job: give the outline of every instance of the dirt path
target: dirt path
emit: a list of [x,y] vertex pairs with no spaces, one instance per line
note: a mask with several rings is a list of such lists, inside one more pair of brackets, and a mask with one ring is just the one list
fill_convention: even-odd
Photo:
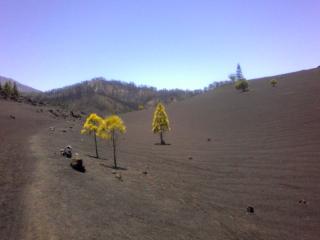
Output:
[[26,223],[24,216],[24,212],[28,205],[24,200],[25,191],[32,182],[31,177],[34,171],[35,159],[30,150],[28,142],[30,137],[40,129],[50,125],[53,120],[47,115],[37,113],[35,107],[23,104],[1,100],[0,103],[0,160],[0,220],[0,235],[2,240],[10,239],[23,239]]

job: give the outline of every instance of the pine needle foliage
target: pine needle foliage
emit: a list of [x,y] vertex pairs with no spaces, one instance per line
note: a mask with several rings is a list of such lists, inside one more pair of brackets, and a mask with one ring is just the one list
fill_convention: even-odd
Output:
[[99,158],[98,150],[97,145],[97,139],[96,139],[99,127],[103,124],[103,120],[101,117],[94,113],[91,113],[87,119],[86,120],[81,131],[81,134],[93,134],[94,136],[95,147],[96,153],[96,157]]
[[165,144],[164,140],[163,139],[163,133],[167,131],[170,131],[169,122],[168,116],[165,110],[165,109],[164,105],[160,102],[159,102],[156,107],[153,117],[152,128],[153,133],[158,133],[160,134],[160,138],[161,144]]
[[119,116],[115,115],[111,115],[111,116],[105,118],[102,123],[99,127],[98,129],[98,133],[97,133],[100,138],[107,139],[111,139],[112,143],[113,151],[114,164],[114,168],[118,168],[117,163],[117,154],[116,156],[117,140],[118,134],[124,134],[126,131],[126,127],[123,121]]

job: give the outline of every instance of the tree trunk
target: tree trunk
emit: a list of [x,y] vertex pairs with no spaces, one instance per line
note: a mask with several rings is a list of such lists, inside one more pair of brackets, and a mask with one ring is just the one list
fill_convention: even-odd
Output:
[[113,151],[114,164],[114,168],[117,168],[117,164],[116,153],[116,147],[115,136],[115,132],[113,129],[112,133],[112,137]]
[[160,135],[160,137],[161,145],[165,145],[165,141],[163,139],[163,133],[161,130]]
[[96,158],[99,158],[98,150],[97,146],[97,142],[96,133],[94,133],[95,149],[96,151]]

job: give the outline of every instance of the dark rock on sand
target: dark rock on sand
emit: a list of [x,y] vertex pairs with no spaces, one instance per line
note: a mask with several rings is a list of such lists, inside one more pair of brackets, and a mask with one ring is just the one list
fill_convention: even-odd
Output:
[[72,147],[69,145],[67,146],[63,149],[60,150],[61,155],[66,157],[68,158],[72,158]]
[[72,159],[70,165],[73,169],[78,171],[81,172],[85,172],[86,170],[83,164],[83,163],[82,159]]
[[254,213],[254,208],[252,206],[248,206],[247,208],[247,212],[250,213]]

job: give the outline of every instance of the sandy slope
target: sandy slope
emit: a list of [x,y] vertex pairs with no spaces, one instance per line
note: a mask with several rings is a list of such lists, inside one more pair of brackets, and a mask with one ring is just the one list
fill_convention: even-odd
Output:
[[[268,79],[252,82],[249,93],[240,93],[227,86],[196,98],[169,106],[168,111],[171,121],[172,131],[165,137],[171,145],[165,146],[153,145],[159,139],[150,132],[152,114],[150,110],[130,113],[123,116],[128,128],[127,134],[123,137],[119,153],[120,165],[128,170],[121,170],[123,182],[118,181],[112,173],[111,149],[107,142],[100,142],[102,159],[98,160],[87,155],[93,153],[92,138],[79,135],[80,125],[72,122],[56,124],[57,129],[51,136],[48,130],[43,131],[33,139],[33,149],[39,161],[34,184],[29,190],[29,199],[38,199],[39,203],[33,206],[29,214],[33,217],[33,225],[38,227],[38,235],[32,235],[31,239],[43,239],[47,233],[52,239],[318,239],[319,233],[320,211],[317,205],[320,199],[319,187],[320,173],[319,159],[320,153],[320,116],[319,112],[320,70],[316,69],[280,77],[278,87],[273,88],[268,84]],[[58,156],[59,148],[70,143],[84,159],[87,170],[84,174],[72,170],[69,166],[69,161]],[[255,207],[255,214],[251,215],[245,212],[248,205]],[[306,205],[298,202],[302,199],[306,200]],[[60,129],[68,129],[67,133],[63,133]],[[147,175],[141,173],[145,170],[149,171]]]
[[[46,124],[34,134],[27,134],[32,155],[27,159],[33,159],[33,169],[23,171],[27,183],[23,187],[23,203],[20,208],[23,219],[20,229],[24,239],[291,239],[318,239],[319,234],[320,211],[317,205],[320,199],[320,161],[320,112],[320,68],[279,77],[279,87],[271,88],[267,79],[251,82],[249,92],[241,93],[228,86],[184,102],[171,105],[167,108],[173,130],[165,136],[170,145],[164,146],[155,145],[159,138],[151,133],[152,109],[123,115],[128,131],[122,138],[119,153],[119,160],[123,182],[119,181],[112,172],[111,147],[107,142],[99,142],[102,159],[91,158],[88,154],[93,154],[93,139],[79,134],[81,122],[54,121],[49,123],[57,128],[52,133]],[[59,157],[59,149],[69,143],[82,156],[87,169],[85,174],[70,169],[69,160]],[[255,207],[255,214],[247,214],[246,209],[249,205]],[[2,228],[1,233],[13,232]],[[6,220],[10,226],[15,220]],[[5,191],[10,189],[17,186],[10,185]],[[306,199],[306,205],[298,202]],[[13,216],[8,211],[7,216]],[[18,211],[14,216],[20,216]]]

